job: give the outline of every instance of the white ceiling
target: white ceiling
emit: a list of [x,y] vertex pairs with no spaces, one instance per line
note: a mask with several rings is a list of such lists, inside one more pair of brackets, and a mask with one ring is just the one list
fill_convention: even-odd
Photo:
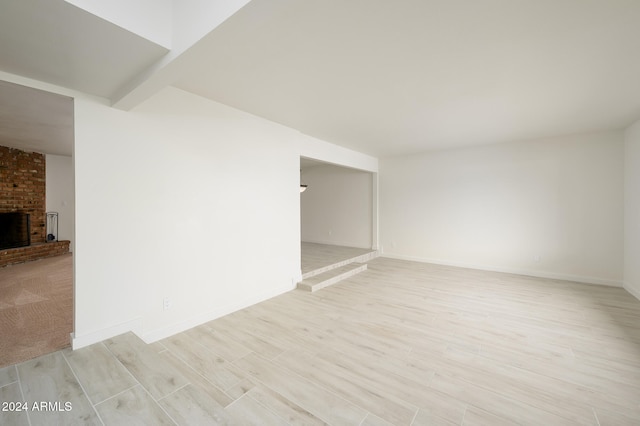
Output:
[[21,149],[25,151],[49,154],[70,156],[73,150],[74,132],[74,107],[72,98],[2,81],[0,81],[0,145]]
[[[164,55],[168,50],[61,0],[0,0],[0,70],[91,94],[108,98],[118,89]],[[71,156],[73,147],[73,99],[17,85],[10,85],[5,82],[0,87],[0,144],[29,151]]]
[[216,29],[190,52],[189,64],[173,85],[283,124],[319,138],[377,156],[394,155],[448,147],[535,138],[624,127],[640,117],[640,1],[634,0],[307,0],[253,1]]
[[[428,150],[623,128],[640,117],[640,0],[254,0],[178,57],[177,65],[161,77],[177,87],[289,126],[309,135],[376,156],[398,155]],[[110,98],[132,83],[145,68],[162,57],[167,50],[60,0],[2,0],[0,19],[0,70]]]
[[62,0],[2,0],[0,8],[0,70],[103,97],[109,97],[118,89],[167,53],[167,49],[95,16]]

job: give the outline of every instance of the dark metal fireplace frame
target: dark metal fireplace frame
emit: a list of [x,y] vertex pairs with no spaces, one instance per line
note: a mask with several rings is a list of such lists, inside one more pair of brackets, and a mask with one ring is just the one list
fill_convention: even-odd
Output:
[[5,249],[28,246],[31,244],[30,219],[30,214],[21,212],[8,212],[6,213],[0,213],[0,250]]

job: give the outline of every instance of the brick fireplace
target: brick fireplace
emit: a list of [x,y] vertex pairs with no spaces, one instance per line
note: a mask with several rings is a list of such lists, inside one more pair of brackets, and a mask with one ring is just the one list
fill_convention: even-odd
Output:
[[0,146],[0,213],[19,213],[28,214],[30,218],[30,246],[10,248],[0,250],[0,267],[8,265],[66,253],[69,251],[69,241],[46,242],[46,193],[45,156],[39,153],[27,152],[21,150]]

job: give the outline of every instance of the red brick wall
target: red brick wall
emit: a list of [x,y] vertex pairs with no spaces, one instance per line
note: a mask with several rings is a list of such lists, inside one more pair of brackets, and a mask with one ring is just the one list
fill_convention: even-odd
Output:
[[45,187],[46,183],[45,166],[45,155],[37,153],[31,153],[6,147],[0,146],[0,212],[24,212],[30,214],[31,226],[31,244],[45,242],[46,224],[46,198]]
[[0,212],[24,212],[30,214],[31,226],[31,246],[0,250],[0,267],[12,264],[63,254],[69,252],[69,241],[61,241],[49,243],[45,243],[46,225],[46,188],[45,155],[37,153],[30,153],[16,149],[0,146]]

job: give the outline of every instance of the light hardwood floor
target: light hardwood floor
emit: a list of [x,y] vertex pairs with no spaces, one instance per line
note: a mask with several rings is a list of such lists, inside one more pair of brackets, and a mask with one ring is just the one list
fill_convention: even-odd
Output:
[[640,302],[621,289],[377,258],[369,263],[369,270],[316,293],[294,291],[147,346],[131,333],[76,351],[64,350],[0,370],[0,400],[5,401],[71,401],[73,411],[16,413],[0,412],[0,424],[83,424],[128,425],[137,422],[149,424],[368,425],[640,425]]

